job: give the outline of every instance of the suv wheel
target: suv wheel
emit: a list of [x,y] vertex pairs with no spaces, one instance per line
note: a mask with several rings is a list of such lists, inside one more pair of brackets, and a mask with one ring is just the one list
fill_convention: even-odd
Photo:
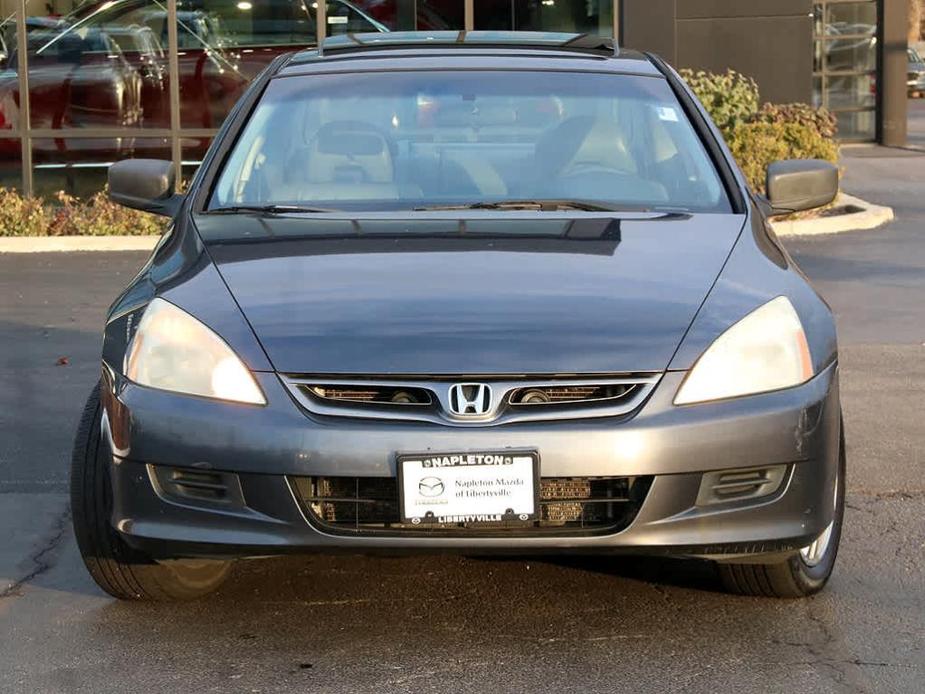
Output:
[[112,497],[109,469],[111,461],[108,443],[101,438],[101,410],[98,385],[91,393],[85,406],[75,439],[71,467],[70,486],[73,527],[81,556],[90,574],[101,589],[118,599],[159,601],[196,599],[213,591],[224,582],[231,568],[230,562],[209,560],[182,560],[158,562],[128,546],[111,525]]

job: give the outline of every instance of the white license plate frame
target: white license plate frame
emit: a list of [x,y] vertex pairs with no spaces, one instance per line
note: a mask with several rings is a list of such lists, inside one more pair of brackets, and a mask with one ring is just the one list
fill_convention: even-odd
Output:
[[530,524],[540,518],[540,457],[535,449],[438,453],[407,453],[397,455],[399,505],[402,522],[420,526],[473,523],[493,525]]

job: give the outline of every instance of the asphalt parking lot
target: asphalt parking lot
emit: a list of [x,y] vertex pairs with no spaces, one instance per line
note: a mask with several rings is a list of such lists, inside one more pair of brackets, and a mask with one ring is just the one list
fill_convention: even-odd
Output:
[[[144,253],[0,256],[0,692],[276,691],[541,691],[842,692],[919,692],[925,690],[925,188],[925,152],[863,148],[846,152],[846,190],[895,209],[897,221],[880,230],[786,242],[836,312],[840,328],[842,385],[849,450],[848,509],[840,560],[827,591],[807,601],[786,602],[726,596],[708,564],[653,559],[484,559],[442,556],[379,558],[345,556],[292,558],[240,563],[231,582],[216,596],[191,605],[120,604],[101,594],[83,569],[71,534],[66,497],[70,442],[84,399],[97,378],[100,330],[106,305],[143,263]],[[925,141],[925,102],[914,104],[913,143]]]

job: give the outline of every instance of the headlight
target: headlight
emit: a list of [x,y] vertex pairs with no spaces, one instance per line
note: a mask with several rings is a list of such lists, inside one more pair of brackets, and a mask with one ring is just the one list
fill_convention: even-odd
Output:
[[802,384],[813,376],[813,365],[806,337],[797,313],[787,298],[777,297],[749,314],[731,327],[710,345],[687,376],[674,401],[677,406],[778,390]]
[[155,298],[148,305],[129,347],[125,362],[125,373],[128,378],[138,384],[164,390],[245,403],[264,405],[266,400],[248,369],[221,338],[189,314],[163,299]]

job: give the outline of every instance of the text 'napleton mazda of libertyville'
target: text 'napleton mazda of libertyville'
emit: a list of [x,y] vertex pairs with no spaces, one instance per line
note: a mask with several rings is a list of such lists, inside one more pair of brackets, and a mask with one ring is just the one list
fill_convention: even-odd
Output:
[[700,104],[672,69],[655,56],[617,49],[609,39],[561,34],[454,33],[342,35],[315,49],[278,57],[250,87],[219,132],[185,195],[175,193],[175,171],[169,162],[127,159],[110,168],[110,195],[121,204],[172,216],[173,224],[139,274],[110,308],[103,344],[101,382],[89,398],[76,439],[72,471],[73,520],[80,551],[93,578],[106,592],[123,599],[188,599],[211,592],[226,578],[232,560],[297,551],[656,554],[712,559],[730,591],[791,598],[818,592],[831,574],[841,533],[845,468],[834,318],[768,228],[768,216],[827,205],[838,191],[836,168],[819,161],[779,161],[768,169],[767,199],[753,195]]

